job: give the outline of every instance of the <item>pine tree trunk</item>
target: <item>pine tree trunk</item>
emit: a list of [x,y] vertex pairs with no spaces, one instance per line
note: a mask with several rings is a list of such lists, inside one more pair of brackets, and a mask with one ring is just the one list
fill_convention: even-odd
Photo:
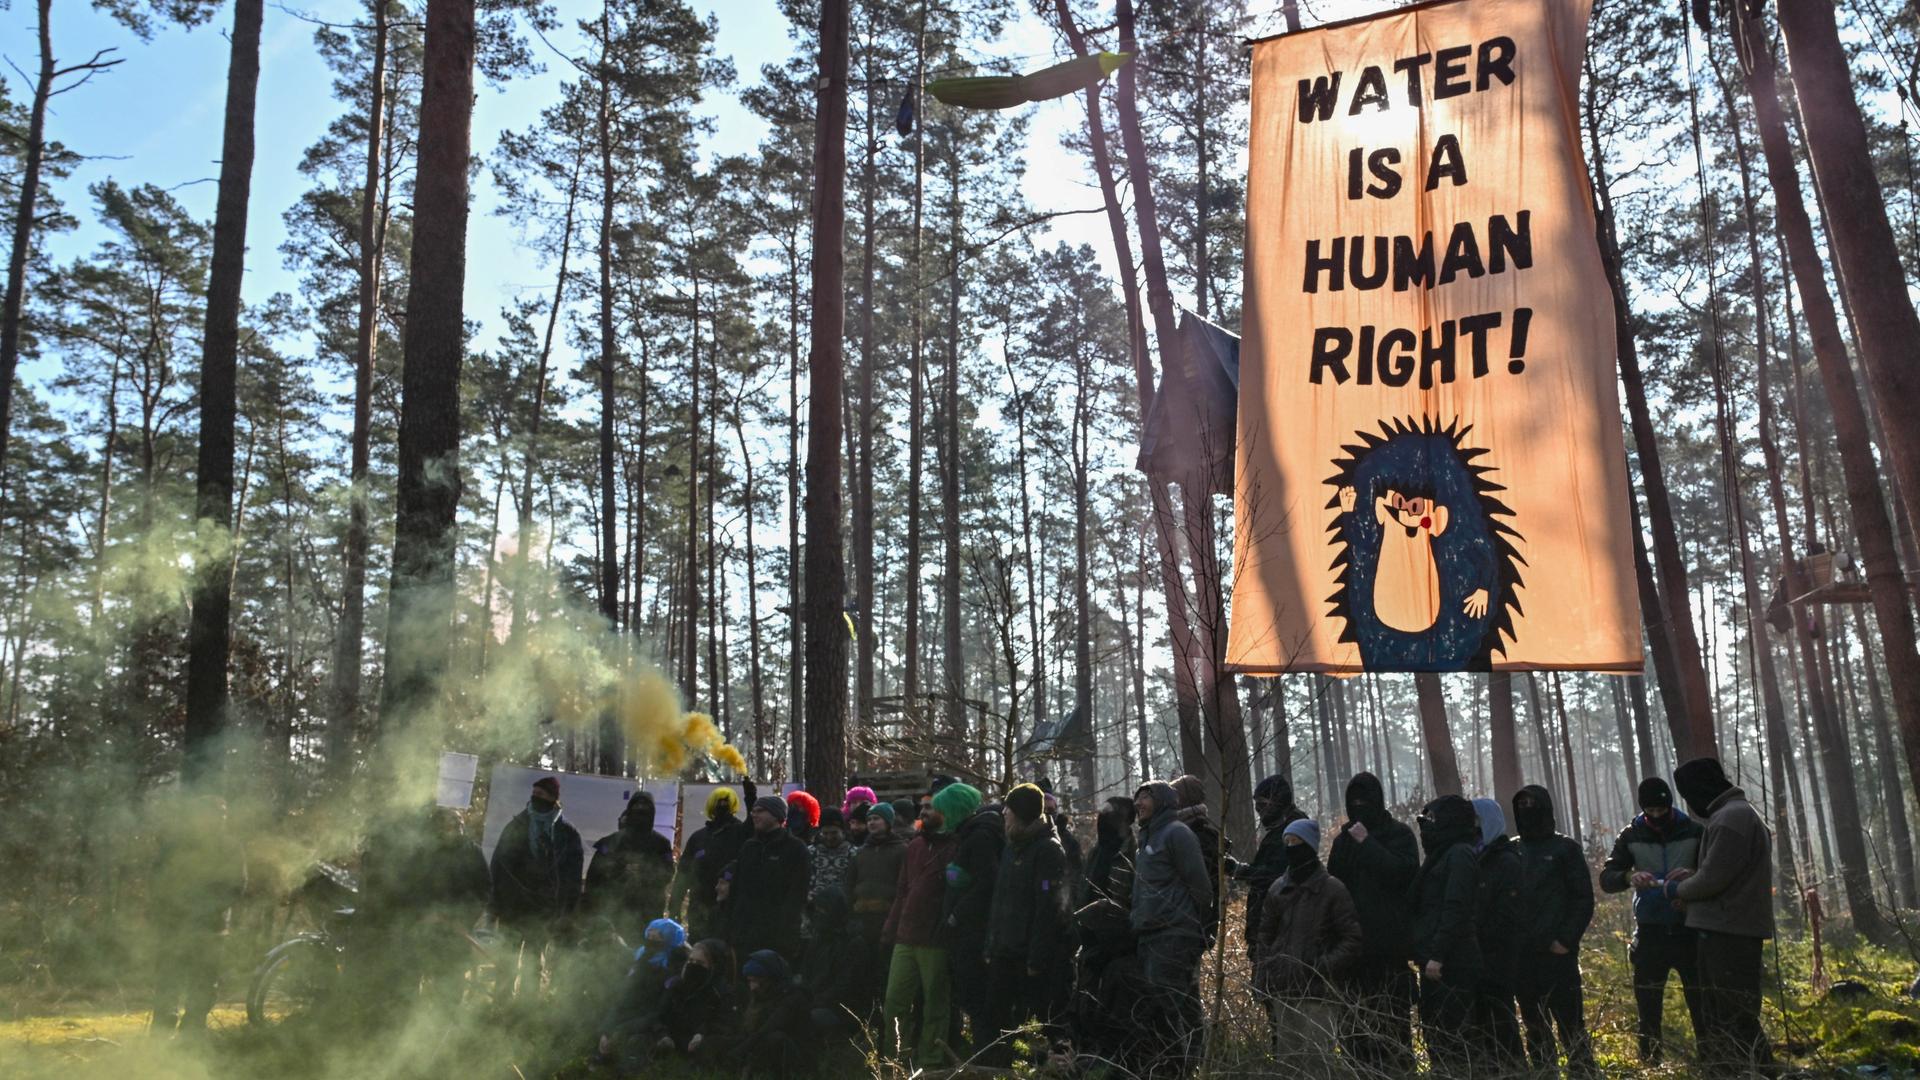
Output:
[[[1828,220],[1830,245],[1839,277],[1850,294],[1865,367],[1876,398],[1894,408],[1920,399],[1920,367],[1913,350],[1920,328],[1870,150],[1863,116],[1854,93],[1845,52],[1839,38],[1834,7],[1823,0],[1784,0],[1779,6],[1780,26],[1792,67],[1792,78],[1806,125],[1806,150],[1815,180],[1828,204],[1846,209]],[[1908,505],[1920,504],[1920,425],[1896,421],[1885,425],[1891,468]],[[1909,766],[1920,778],[1920,749],[1909,738]]]
[[[1780,108],[1771,52],[1756,22],[1744,26],[1751,69],[1747,77],[1780,224],[1828,399],[1848,497],[1887,654],[1895,702],[1908,743],[1909,772],[1920,778],[1920,656],[1915,651],[1915,631],[1894,547],[1891,523],[1872,458],[1864,412],[1840,336],[1837,317],[1820,266]],[[1891,931],[1873,901],[1845,733],[1821,685],[1809,685],[1835,813],[1837,847],[1856,924],[1872,940],[1884,940]],[[1789,539],[1782,538],[1790,593],[1797,597],[1808,591],[1805,576],[1794,560]],[[1805,656],[1814,652],[1804,607],[1796,605],[1795,619]],[[1907,341],[1920,340],[1920,328]]]
[[459,490],[459,386],[465,343],[463,308],[476,34],[474,0],[427,0],[409,287],[403,345],[403,370],[397,452],[396,521],[381,723],[384,728],[415,722],[431,706],[448,663],[447,641],[453,606]]
[[379,320],[380,286],[386,212],[382,179],[389,164],[384,155],[388,30],[388,0],[369,0],[373,23],[373,65],[370,73],[366,167],[359,226],[359,286],[349,475],[348,522],[344,541],[341,614],[334,643],[325,752],[329,782],[338,785],[351,773],[353,735],[358,725],[362,692],[366,580],[370,536],[368,479],[370,460],[372,389]]
[[1871,640],[1858,605],[1850,605],[1855,634],[1860,640],[1871,710],[1870,717],[1875,746],[1875,764],[1887,803],[1886,812],[1889,828],[1888,860],[1892,867],[1892,886],[1899,907],[1912,908],[1916,902],[1916,880],[1912,833],[1908,822],[1904,786],[1898,767],[1899,756],[1887,714]]
[[1565,704],[1561,672],[1554,671],[1551,678],[1555,710],[1559,722],[1561,746],[1565,769],[1565,780],[1564,785],[1568,803],[1568,817],[1569,835],[1583,842],[1587,831],[1579,796],[1579,787],[1570,731],[1570,720]]
[[743,528],[746,559],[749,641],[749,670],[752,727],[755,741],[756,771],[763,776],[767,775],[769,767],[768,751],[771,743],[771,730],[765,707],[762,656],[762,634],[758,605],[757,546],[753,531],[755,495],[754,459],[746,440],[742,404],[737,400],[733,412],[734,427],[741,450],[744,476],[743,503],[745,518]]
[[30,107],[8,264],[3,304],[0,304],[0,475],[5,474],[11,426],[13,396],[23,324],[26,270],[32,248],[37,214],[37,197],[45,151],[45,119],[57,72],[51,43],[50,20],[52,0],[37,0],[37,31],[40,61]]
[[1435,796],[1462,794],[1463,786],[1448,721],[1445,701],[1438,675],[1426,672],[1415,674],[1415,680],[1424,741],[1428,753]]
[[789,534],[787,570],[788,588],[788,729],[792,775],[804,776],[804,692],[806,672],[803,629],[805,618],[802,606],[802,568],[801,521],[805,514],[801,499],[801,481],[799,375],[802,364],[799,327],[800,294],[799,241],[797,226],[788,239],[788,288],[789,402],[787,481]]
[[821,0],[821,51],[814,159],[811,338],[806,563],[806,714],[804,782],[817,797],[830,801],[841,798],[846,768],[847,632],[842,612],[845,578],[841,538],[842,499],[841,482],[844,298],[845,152],[848,64],[848,0]]
[[1614,307],[1619,363],[1653,536],[1653,566],[1667,624],[1680,711],[1669,706],[1667,719],[1677,752],[1686,757],[1717,756],[1712,709],[1701,653],[1690,608],[1686,566],[1679,550],[1670,502],[1637,353],[1636,327],[1627,290],[1615,223],[1606,160],[1589,91],[1586,115],[1597,215],[1597,240]]
[[860,364],[851,523],[856,623],[859,628],[856,644],[855,721],[860,731],[872,731],[875,684],[876,621],[874,610],[874,551],[873,466],[875,387],[875,207],[877,196],[876,163],[878,148],[874,122],[877,76],[873,67],[874,11],[868,8],[865,57],[865,155],[861,187],[862,210]]
[[[602,56],[596,78],[599,84],[597,123],[600,161],[601,207],[598,260],[599,280],[599,344],[597,370],[599,397],[598,467],[600,514],[599,612],[612,630],[619,631],[618,591],[620,582],[614,421],[618,346],[614,334],[612,264],[612,238],[616,192],[611,125],[611,83],[613,76],[605,50],[610,40],[610,4],[603,2],[601,22]],[[620,775],[622,771],[621,731],[612,709],[602,712],[596,744],[596,770],[602,775]]]
[[909,444],[906,554],[903,584],[905,611],[903,641],[903,703],[909,720],[918,717],[921,706],[920,638],[922,553],[922,492],[920,480],[925,456],[925,410],[924,299],[921,289],[924,211],[925,145],[924,85],[926,72],[926,24],[928,0],[921,0],[916,28],[913,94],[914,140],[914,177],[909,284],[911,352],[909,374]]
[[1076,374],[1073,441],[1075,536],[1075,712],[1088,735],[1075,760],[1077,797],[1088,804],[1097,787],[1098,726],[1095,719],[1093,691],[1091,571],[1089,545],[1090,515],[1089,467],[1092,450],[1090,445],[1092,410],[1085,345],[1076,349]]
[[[224,122],[222,158],[208,286],[199,401],[200,423],[196,480],[196,520],[225,532],[232,522],[236,409],[236,381],[248,210],[254,151],[254,124],[264,0],[235,0]],[[187,774],[190,778],[217,770],[218,741],[228,704],[231,577],[202,567],[194,589],[188,645],[185,743]]]
[[960,418],[960,299],[962,292],[962,249],[961,164],[956,150],[950,147],[949,239],[952,274],[949,287],[946,370],[943,381],[942,428],[943,449],[941,475],[944,570],[942,575],[943,671],[946,699],[946,733],[957,738],[966,731],[966,664],[962,626],[962,594]]

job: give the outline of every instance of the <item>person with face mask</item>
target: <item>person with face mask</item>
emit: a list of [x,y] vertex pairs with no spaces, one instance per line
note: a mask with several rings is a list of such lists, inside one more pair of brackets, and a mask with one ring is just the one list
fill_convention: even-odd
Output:
[[1557,832],[1551,794],[1541,785],[1528,785],[1515,794],[1512,804],[1522,863],[1522,894],[1526,899],[1522,921],[1516,926],[1518,978],[1516,990],[1529,1056],[1535,1068],[1549,1070],[1557,1066],[1556,1031],[1570,1071],[1597,1076],[1584,1014],[1583,987],[1578,955],[1580,942],[1595,913],[1591,873],[1579,841]]
[[1670,971],[1679,976],[1697,1040],[1700,1034],[1699,989],[1695,961],[1696,932],[1687,929],[1684,913],[1664,894],[1664,885],[1674,870],[1692,871],[1697,865],[1704,828],[1675,806],[1672,791],[1664,779],[1649,777],[1638,786],[1640,813],[1619,835],[1599,876],[1602,890],[1611,894],[1633,889],[1634,932],[1629,952],[1638,1017],[1638,1047],[1640,1059],[1649,1066],[1661,1062],[1664,993]]
[[688,929],[696,937],[716,937],[726,932],[718,897],[718,888],[725,868],[733,864],[751,830],[738,816],[741,805],[740,796],[732,787],[718,787],[710,793],[705,804],[706,823],[685,840],[669,895],[668,914],[678,918],[684,902]]
[[1096,842],[1086,862],[1083,884],[1080,895],[1088,902],[1112,900],[1123,909],[1130,903],[1134,852],[1134,839],[1131,824],[1134,818],[1134,803],[1122,795],[1109,798],[1095,816]]
[[1476,925],[1484,971],[1474,994],[1474,1047],[1491,1049],[1500,1073],[1524,1072],[1526,1057],[1516,1013],[1517,952],[1511,929],[1521,921],[1524,907],[1522,862],[1516,843],[1506,833],[1505,815],[1498,800],[1484,797],[1471,800],[1479,820],[1478,840],[1475,846],[1481,876],[1476,901]]
[[1742,789],[1733,785],[1716,758],[1698,758],[1681,765],[1674,775],[1675,784],[1693,815],[1706,821],[1697,868],[1670,870],[1660,892],[1683,905],[1687,926],[1698,933],[1695,958],[1701,985],[1699,1050],[1703,1068],[1716,1075],[1771,1074],[1775,1067],[1760,1016],[1764,942],[1774,933],[1772,848],[1768,830]]
[[1011,1040],[1001,1035],[1036,1017],[1051,1029],[1063,1014],[1070,958],[1066,948],[1070,870],[1051,817],[1045,811],[1044,793],[1034,784],[1020,784],[1007,793],[1003,814],[1006,838],[992,892],[985,944],[990,974],[991,1032],[976,1032],[976,1041],[997,1040],[991,1050],[983,1052],[984,1063],[1004,1067],[1013,1063]]
[[580,903],[585,849],[578,831],[562,817],[559,779],[549,776],[535,781],[527,806],[506,825],[495,845],[490,864],[491,896],[489,910],[505,931],[526,941],[528,955],[537,957],[551,938],[565,932]]
[[754,834],[741,848],[728,889],[729,942],[740,955],[766,950],[796,957],[800,955],[801,921],[805,908],[810,862],[807,845],[787,829],[788,803],[775,795],[757,798],[749,815]]
[[693,946],[682,969],[666,981],[657,1022],[651,1032],[655,1040],[653,1049],[656,1054],[679,1053],[697,1060],[712,1061],[722,1054],[737,1023],[737,992],[733,979],[733,953],[722,939],[707,939]]
[[1383,786],[1373,774],[1364,771],[1354,776],[1345,789],[1346,822],[1332,844],[1327,871],[1346,886],[1354,901],[1362,929],[1362,954],[1352,968],[1346,986],[1355,1019],[1343,1039],[1344,1050],[1365,1070],[1397,1073],[1410,1072],[1414,1065],[1410,1015],[1416,996],[1416,981],[1408,968],[1414,912],[1409,891],[1421,861],[1413,830],[1388,814]]
[[1254,972],[1256,989],[1265,997],[1272,1021],[1279,1071],[1314,1076],[1331,1075],[1341,1008],[1338,986],[1361,953],[1362,934],[1358,913],[1347,887],[1326,872],[1318,856],[1320,829],[1310,818],[1289,822],[1281,832],[1286,869],[1269,887],[1270,893],[1262,907]]
[[653,919],[637,937],[643,943],[634,953],[618,994],[601,1023],[597,1059],[603,1063],[618,1055],[622,1060],[634,1064],[643,1063],[653,1040],[665,989],[670,979],[681,971],[688,958],[685,929],[669,918]]
[[1254,790],[1253,803],[1263,834],[1253,860],[1239,865],[1233,877],[1247,883],[1248,889],[1245,911],[1244,938],[1248,952],[1249,967],[1255,970],[1259,967],[1259,932],[1261,911],[1270,889],[1287,870],[1286,828],[1294,822],[1307,819],[1307,815],[1294,804],[1292,785],[1285,777],[1274,775],[1261,780]]
[[1197,980],[1198,966],[1207,944],[1205,920],[1214,903],[1211,881],[1198,838],[1179,818],[1181,802],[1171,783],[1153,782],[1142,786],[1135,794],[1136,818],[1140,825],[1129,919],[1135,938],[1144,998],[1155,1021],[1141,1031],[1149,1043],[1142,1056],[1179,1072],[1192,1055],[1202,1012]]
[[608,920],[626,941],[634,941],[642,929],[663,911],[674,868],[671,841],[655,831],[655,804],[649,792],[635,789],[618,819],[618,831],[595,841],[588,866],[582,904],[584,914]]
[[1485,973],[1475,913],[1480,881],[1479,862],[1474,848],[1479,832],[1479,818],[1470,801],[1453,794],[1429,802],[1418,818],[1421,846],[1425,854],[1412,889],[1417,903],[1411,952],[1420,977],[1419,1013],[1433,1072],[1445,1076],[1462,1077],[1474,1074],[1476,1057],[1484,1061],[1488,1051],[1474,1044],[1471,1025],[1474,993]]

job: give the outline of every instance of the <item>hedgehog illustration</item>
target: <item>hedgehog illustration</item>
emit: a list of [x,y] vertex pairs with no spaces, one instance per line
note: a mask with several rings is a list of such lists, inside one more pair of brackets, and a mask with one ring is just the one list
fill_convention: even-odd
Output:
[[1339,587],[1327,600],[1344,624],[1339,641],[1357,643],[1365,669],[1415,671],[1491,670],[1493,655],[1513,640],[1513,617],[1519,613],[1520,566],[1526,564],[1512,543],[1521,537],[1507,522],[1514,514],[1495,494],[1506,488],[1488,478],[1493,468],[1472,463],[1489,451],[1465,444],[1471,429],[1456,420],[1443,428],[1433,417],[1411,418],[1382,421],[1379,434],[1361,430],[1334,463],[1337,471],[1325,481],[1336,490],[1326,509],[1336,512],[1329,529],[1338,550],[1332,564]]

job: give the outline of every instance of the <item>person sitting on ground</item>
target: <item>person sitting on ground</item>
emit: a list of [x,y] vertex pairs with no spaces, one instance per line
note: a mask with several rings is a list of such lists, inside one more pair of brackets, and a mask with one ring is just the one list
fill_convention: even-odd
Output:
[[766,1077],[781,1080],[812,1073],[817,1065],[815,1039],[808,993],[792,979],[788,964],[776,951],[763,949],[750,954],[741,971],[748,985],[749,999],[731,1055],[732,1064],[748,1077]]
[[662,994],[658,1023],[653,1029],[655,1054],[678,1053],[699,1060],[716,1060],[726,1052],[727,1042],[738,1023],[733,953],[723,940],[713,938],[694,945],[681,972],[668,980]]
[[618,1057],[626,1068],[638,1067],[647,1060],[655,1033],[662,996],[669,979],[678,974],[688,958],[685,929],[672,919],[660,918],[649,923],[644,932],[643,943],[635,952],[617,998],[601,1022],[596,1060],[603,1063]]

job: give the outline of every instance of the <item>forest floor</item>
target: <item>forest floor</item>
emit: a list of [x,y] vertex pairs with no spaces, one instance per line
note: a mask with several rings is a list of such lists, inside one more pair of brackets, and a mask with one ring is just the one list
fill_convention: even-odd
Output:
[[[493,1009],[481,1024],[406,1024],[372,1039],[341,1038],[337,1031],[306,1039],[279,1038],[250,1028],[239,1002],[222,1001],[203,1040],[158,1039],[148,1036],[139,996],[128,989],[81,1000],[31,987],[15,987],[24,993],[0,993],[0,1074],[10,1078],[138,1077],[159,1080],[235,1080],[267,1077],[330,1080],[375,1076],[550,1077],[572,1080],[601,1076],[586,1066],[587,1032],[556,1037],[553,1001],[537,998]],[[1920,966],[1911,949],[1891,951],[1859,943],[1843,926],[1829,927],[1824,959],[1827,978],[1843,990],[1818,996],[1809,989],[1814,950],[1795,930],[1769,952],[1765,1025],[1785,1065],[1805,1075],[1920,1078],[1920,1003],[1905,995]],[[1634,1060],[1635,1018],[1627,960],[1627,922],[1603,902],[1602,916],[1582,947],[1588,1017],[1600,1062],[1609,1075],[1680,1079],[1692,1074],[1684,1059],[1650,1070]],[[1215,1016],[1207,1076],[1270,1075],[1274,1066],[1263,1050],[1263,1023],[1241,987],[1223,982],[1216,1004],[1212,978],[1206,980],[1210,1013]],[[901,1075],[850,1047],[823,1055],[820,1077]],[[1667,1027],[1670,1046],[1692,1045],[1677,981],[1668,988]],[[667,1080],[721,1077],[713,1070],[652,1067],[644,1075]]]

